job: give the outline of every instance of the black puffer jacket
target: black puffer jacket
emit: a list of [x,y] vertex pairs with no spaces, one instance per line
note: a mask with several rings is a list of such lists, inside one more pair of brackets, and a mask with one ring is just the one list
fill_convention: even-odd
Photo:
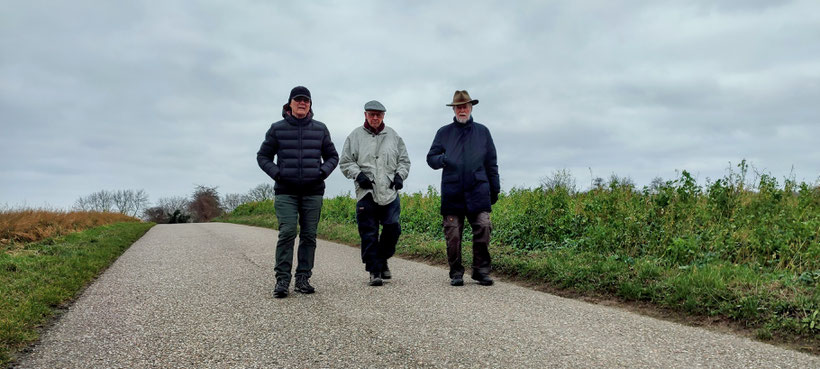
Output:
[[336,167],[338,163],[338,154],[331,139],[329,131],[324,123],[312,119],[313,115],[312,109],[306,118],[298,119],[292,116],[286,106],[282,114],[283,120],[273,123],[267,132],[264,140],[257,154],[257,160],[259,167],[275,181],[275,194],[304,195],[323,195],[325,188],[324,181]]
[[441,188],[441,215],[458,215],[473,214],[484,211],[491,212],[492,199],[496,198],[500,191],[500,179],[498,170],[496,149],[488,127],[473,121],[472,116],[468,122],[463,124],[455,121],[439,129],[427,155],[427,163],[433,169],[443,169]]

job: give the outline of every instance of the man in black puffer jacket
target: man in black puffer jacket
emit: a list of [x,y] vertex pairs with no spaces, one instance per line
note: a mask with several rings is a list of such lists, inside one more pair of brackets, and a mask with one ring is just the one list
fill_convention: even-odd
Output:
[[493,281],[489,276],[491,269],[491,261],[488,249],[491,230],[490,214],[492,205],[497,201],[500,190],[500,179],[498,170],[496,149],[489,128],[472,120],[472,107],[478,104],[478,100],[471,99],[466,90],[455,91],[453,102],[446,106],[452,106],[455,114],[453,122],[440,128],[435,137],[427,156],[427,163],[433,170],[442,169],[441,196],[441,211],[450,269],[451,286],[462,286],[464,270],[462,264],[461,247],[465,216],[471,225],[473,234],[473,252],[472,279],[485,286],[493,285]]
[[282,115],[284,119],[271,125],[257,154],[257,160],[259,167],[275,181],[275,199],[274,205],[279,227],[279,237],[276,249],[276,285],[273,297],[282,298],[287,296],[290,285],[294,244],[298,224],[300,241],[298,246],[295,291],[309,294],[316,290],[309,284],[314,262],[317,228],[320,216],[325,185],[324,181],[336,167],[338,163],[338,154],[325,124],[313,119],[312,103],[310,91],[302,86],[296,86],[290,93],[289,102],[284,105]]

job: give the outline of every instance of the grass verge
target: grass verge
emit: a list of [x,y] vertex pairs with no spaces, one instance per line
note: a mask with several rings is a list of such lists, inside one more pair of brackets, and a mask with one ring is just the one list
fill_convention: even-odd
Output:
[[39,336],[39,329],[48,323],[58,311],[72,301],[82,289],[119,257],[126,249],[149,230],[155,224],[128,222],[101,226],[83,231],[24,245],[0,246],[0,367],[10,363],[16,352],[37,340]]

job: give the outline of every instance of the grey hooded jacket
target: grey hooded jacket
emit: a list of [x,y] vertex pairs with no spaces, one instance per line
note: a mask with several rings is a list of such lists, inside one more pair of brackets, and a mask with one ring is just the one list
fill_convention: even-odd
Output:
[[[388,188],[396,173],[404,180],[408,177],[411,163],[403,140],[392,128],[385,126],[381,133],[375,134],[360,125],[352,131],[345,141],[339,164],[342,173],[348,178],[354,180],[356,191],[357,200],[361,200],[367,193],[371,193],[375,202],[380,205],[386,205],[392,202],[397,196],[397,190]],[[375,182],[372,189],[362,189],[355,180],[360,172],[364,172],[366,176]]]

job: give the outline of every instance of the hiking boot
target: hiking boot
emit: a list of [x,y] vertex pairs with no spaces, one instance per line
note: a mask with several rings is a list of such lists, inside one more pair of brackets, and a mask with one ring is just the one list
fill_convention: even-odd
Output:
[[453,277],[450,282],[450,285],[453,286],[463,286],[464,284],[462,277]]
[[472,274],[472,279],[477,281],[479,285],[486,286],[490,286],[494,284],[494,281],[488,275],[478,274]]
[[381,278],[385,280],[393,278],[391,272],[388,267],[386,263],[385,263],[384,267],[381,273]]
[[311,294],[315,292],[315,289],[309,283],[308,277],[301,276],[297,276],[295,284],[295,291],[306,294]]
[[275,298],[283,298],[287,296],[288,294],[289,288],[289,284],[290,284],[289,280],[281,279],[277,281],[273,294]]
[[372,286],[381,286],[383,285],[383,281],[380,275],[380,273],[370,273],[370,280],[369,285]]

